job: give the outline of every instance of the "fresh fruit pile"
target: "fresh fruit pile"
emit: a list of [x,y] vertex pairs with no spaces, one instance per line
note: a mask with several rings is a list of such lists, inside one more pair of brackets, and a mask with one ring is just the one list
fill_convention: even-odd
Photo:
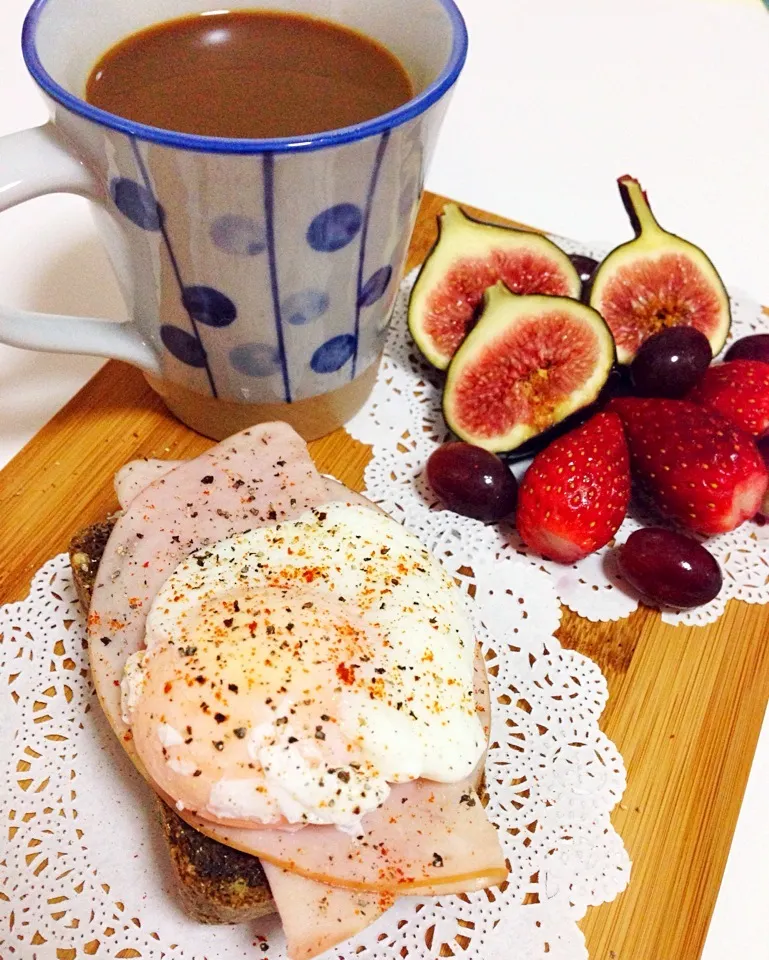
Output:
[[[731,530],[759,514],[769,515],[769,333],[746,337],[730,345],[721,363],[712,363],[725,344],[731,321],[728,295],[712,263],[699,248],[660,228],[636,179],[622,176],[618,186],[636,236],[610,253],[601,264],[581,256],[567,257],[554,243],[538,235],[474,221],[451,203],[439,219],[439,236],[416,281],[409,305],[409,328],[425,359],[446,373],[442,407],[447,425],[460,439],[437,448],[427,462],[427,481],[445,508],[487,522],[513,519],[526,546],[548,559],[571,564],[612,542],[626,514],[632,490],[683,532],[655,526],[634,532],[616,551],[616,569],[647,603],[681,609],[711,601],[722,587],[718,563],[698,539]],[[534,457],[518,486],[507,462]]]

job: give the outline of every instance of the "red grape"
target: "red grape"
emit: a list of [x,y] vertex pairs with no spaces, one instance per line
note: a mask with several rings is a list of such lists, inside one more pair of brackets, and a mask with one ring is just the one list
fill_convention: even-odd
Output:
[[584,255],[576,254],[572,254],[568,256],[584,284],[591,280],[598,266],[598,262],[594,259]]
[[568,256],[579,275],[582,285],[581,295],[580,299],[586,304],[589,300],[590,287],[595,273],[599,265],[597,261],[590,257],[578,254],[573,254]]
[[[756,444],[758,449],[766,466],[769,470],[769,434],[757,439]],[[760,514],[765,517],[769,517],[769,491],[766,492],[762,505],[759,510]]]
[[436,449],[428,458],[426,470],[428,482],[446,508],[462,515],[488,522],[500,520],[510,515],[514,511],[517,495],[517,482],[506,464],[495,455],[479,447],[463,442],[449,442]]
[[675,326],[664,329],[646,340],[639,349],[630,366],[630,374],[634,392],[642,396],[673,398],[682,398],[695,386],[704,374],[712,359],[712,352],[708,338],[700,331],[690,326]]
[[756,334],[741,338],[733,343],[728,349],[724,357],[724,362],[735,360],[747,359],[769,363],[769,334]]
[[722,586],[722,575],[718,562],[706,548],[696,541],[677,532],[661,528],[646,528],[635,531],[617,550],[617,564],[620,573],[648,604],[683,609],[707,603],[717,596]]

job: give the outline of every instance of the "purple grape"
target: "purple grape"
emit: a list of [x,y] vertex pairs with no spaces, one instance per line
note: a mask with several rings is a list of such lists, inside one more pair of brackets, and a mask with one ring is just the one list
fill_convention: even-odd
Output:
[[724,356],[724,361],[741,360],[746,359],[769,363],[769,334],[756,334],[741,338],[731,345]]
[[[756,444],[765,465],[769,470],[769,434],[767,434],[756,440]],[[767,491],[761,506],[759,512],[764,518],[769,518],[769,491]]]
[[491,522],[503,519],[514,511],[517,497],[517,482],[505,463],[495,455],[479,447],[463,442],[449,442],[436,449],[427,460],[426,473],[428,482],[446,508],[456,513],[486,522]]
[[712,360],[712,351],[708,338],[700,331],[690,326],[675,326],[664,329],[643,342],[630,365],[630,377],[634,392],[639,396],[674,398],[684,397],[701,379]]
[[572,254],[568,257],[577,271],[583,284],[589,282],[592,278],[598,266],[598,262],[594,259],[583,255],[576,254]]
[[617,566],[624,579],[637,590],[643,600],[652,605],[685,609],[707,603],[716,597],[722,587],[722,573],[716,559],[698,542],[680,533],[661,528],[645,528],[633,532],[626,542],[617,548]]
[[582,283],[580,297],[581,301],[585,303],[589,303],[590,295],[590,290],[593,278],[598,267],[598,262],[592,258],[583,255],[573,254],[568,256],[572,264],[576,269]]

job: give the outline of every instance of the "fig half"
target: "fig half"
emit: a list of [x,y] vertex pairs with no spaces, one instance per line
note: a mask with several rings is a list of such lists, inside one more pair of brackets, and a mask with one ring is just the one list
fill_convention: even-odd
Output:
[[469,217],[456,204],[448,203],[438,218],[438,238],[423,264],[412,291],[408,311],[408,323],[413,338],[428,362],[439,369],[446,369],[474,322],[485,291],[500,279],[512,292],[520,294],[546,294],[580,298],[581,278],[567,255],[551,241],[542,235],[480,222]]
[[665,328],[678,325],[688,325],[700,330],[708,338],[714,357],[720,352],[728,334],[731,322],[729,298],[723,283],[711,261],[701,249],[661,228],[652,213],[645,193],[637,180],[625,175],[618,180],[621,196],[636,235],[635,239],[614,249],[600,265],[593,279],[589,302],[605,319],[615,339],[618,363],[629,364],[644,341]]
[[515,295],[500,281],[485,293],[480,318],[457,351],[449,366],[443,397],[444,419],[458,437],[493,452],[510,452],[596,400],[609,377],[616,356],[610,330],[596,310],[573,299],[541,295]]

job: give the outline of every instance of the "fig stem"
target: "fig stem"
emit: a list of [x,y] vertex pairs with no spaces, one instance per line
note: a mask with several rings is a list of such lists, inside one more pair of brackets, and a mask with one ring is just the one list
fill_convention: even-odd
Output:
[[640,184],[635,178],[628,176],[619,177],[618,184],[622,201],[630,220],[636,236],[653,232],[664,232],[656,220],[651,210],[647,197]]
[[443,224],[454,222],[468,221],[468,217],[456,203],[450,202],[443,206],[443,208],[440,219]]

